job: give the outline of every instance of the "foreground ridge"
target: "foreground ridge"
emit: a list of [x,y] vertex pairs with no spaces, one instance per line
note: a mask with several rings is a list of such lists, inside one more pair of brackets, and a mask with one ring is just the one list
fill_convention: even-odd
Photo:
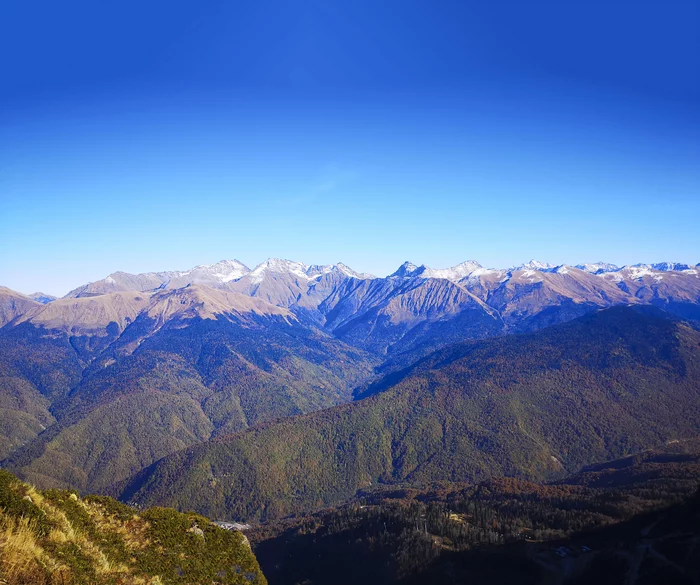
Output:
[[226,530],[193,513],[184,514],[165,508],[154,508],[139,512],[108,497],[96,496],[79,497],[75,491],[59,490],[38,491],[4,470],[0,470],[0,583],[32,585],[103,584],[136,584],[205,583],[266,585],[266,581],[245,537],[239,532]]

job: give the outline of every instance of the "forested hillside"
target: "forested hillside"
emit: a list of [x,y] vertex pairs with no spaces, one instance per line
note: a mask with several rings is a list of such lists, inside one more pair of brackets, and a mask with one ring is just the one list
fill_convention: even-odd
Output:
[[[272,522],[246,532],[271,585],[285,585],[308,582],[318,585],[348,585],[376,580],[385,583],[443,583],[462,582],[491,583],[488,577],[502,581],[545,583],[566,571],[566,560],[553,552],[568,538],[576,535],[578,546],[568,544],[576,558],[602,560],[607,546],[593,531],[684,501],[696,493],[700,484],[700,443],[696,440],[668,445],[662,450],[645,452],[633,457],[605,463],[556,483],[541,485],[514,479],[498,478],[473,485],[437,483],[425,488],[401,487],[369,489],[338,508]],[[487,566],[500,555],[501,562]],[[582,555],[581,545],[590,550]]]
[[494,476],[509,476],[532,480],[553,479],[578,470],[581,466],[621,456],[679,438],[695,436],[700,425],[700,333],[659,311],[613,308],[531,334],[454,345],[433,354],[415,366],[373,387],[371,397],[346,405],[261,426],[195,446],[166,457],[135,477],[120,492],[124,499],[150,505],[165,504],[231,519],[271,519],[340,502],[375,484],[419,483],[439,480],[471,482]]
[[0,395],[0,414],[7,422],[2,431],[9,437],[0,454],[10,458],[2,463],[38,485],[102,491],[114,482],[125,479],[164,456],[195,443],[268,420],[304,413],[346,402],[357,383],[370,375],[375,359],[320,332],[299,325],[294,319],[248,313],[236,318],[171,318],[164,323],[144,315],[110,338],[72,335],[57,329],[50,335],[29,323],[0,331],[0,381],[4,390]]

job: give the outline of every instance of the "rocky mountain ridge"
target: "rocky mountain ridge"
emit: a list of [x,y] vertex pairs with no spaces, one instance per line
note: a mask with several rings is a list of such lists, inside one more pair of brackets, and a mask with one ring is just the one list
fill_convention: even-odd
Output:
[[[356,272],[342,263],[327,265],[308,265],[300,262],[271,258],[251,269],[236,260],[201,265],[187,271],[134,274],[119,272],[71,291],[65,298],[42,304],[5,288],[0,296],[0,326],[29,320],[58,327],[81,319],[75,313],[100,311],[102,318],[90,317],[104,327],[114,321],[121,330],[147,305],[160,302],[172,291],[189,289],[177,303],[189,306],[191,314],[221,315],[231,311],[239,313],[238,306],[254,307],[243,297],[257,299],[257,313],[285,315],[381,356],[417,351],[454,341],[516,331],[529,331],[577,317],[596,309],[620,305],[651,304],[686,318],[700,319],[700,266],[669,262],[618,267],[604,262],[557,266],[535,260],[507,269],[485,268],[473,259],[443,270],[406,262],[386,278]],[[133,301],[106,308],[116,299],[129,297],[142,299],[138,308]],[[171,305],[168,311],[181,315],[185,307]]]
[[[179,288],[188,284],[202,284],[218,288],[226,288],[231,284],[244,278],[254,284],[261,282],[270,274],[290,274],[301,280],[311,281],[331,272],[337,272],[351,278],[364,279],[379,278],[372,275],[355,271],[343,263],[327,265],[308,265],[300,262],[275,258],[270,258],[251,269],[238,260],[225,260],[209,265],[199,265],[188,270],[132,274],[120,271],[112,273],[103,279],[82,285],[64,295],[70,298],[103,294],[120,290],[141,291],[153,290],[161,288]],[[414,277],[447,279],[457,283],[466,278],[476,279],[489,274],[500,274],[506,276],[518,271],[536,270],[542,272],[556,272],[573,268],[597,275],[624,271],[640,274],[648,272],[677,272],[696,273],[700,266],[674,262],[667,262],[619,266],[605,262],[588,263],[572,265],[556,265],[532,259],[528,262],[505,269],[484,267],[476,260],[468,260],[452,267],[437,269],[407,261],[386,278],[397,277],[405,278]],[[43,293],[33,293],[30,297],[43,302],[49,302],[57,298]]]

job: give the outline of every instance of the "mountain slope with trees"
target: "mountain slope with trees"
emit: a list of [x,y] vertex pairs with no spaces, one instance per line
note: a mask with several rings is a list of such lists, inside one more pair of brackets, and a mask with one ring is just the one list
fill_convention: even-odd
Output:
[[[3,388],[0,416],[8,422],[4,464],[41,487],[73,487],[86,490],[103,490],[116,481],[123,480],[166,455],[190,445],[266,421],[329,407],[350,400],[353,387],[370,376],[377,359],[297,321],[288,311],[236,293],[209,292],[194,287],[162,292],[149,306],[149,313],[141,313],[119,333],[117,324],[104,335],[71,332],[26,322],[0,331],[0,372]],[[87,297],[71,301],[84,306],[104,297]]]
[[[568,542],[569,560],[596,560],[610,553],[605,542],[593,532],[685,501],[696,493],[700,484],[700,442],[696,440],[670,444],[661,449],[601,464],[552,484],[537,484],[509,478],[497,478],[473,485],[438,482],[425,486],[377,487],[336,508],[298,516],[256,526],[246,532],[271,585],[290,585],[307,581],[319,585],[336,585],[368,582],[399,583],[492,582],[482,572],[500,550],[504,560],[498,567],[502,579],[520,583],[530,574],[534,582],[545,583],[565,567],[566,559],[553,552],[566,540],[576,536],[578,547]],[[462,561],[474,572],[451,580],[449,570],[457,570]]]
[[437,352],[372,388],[368,399],[262,426],[194,446],[166,457],[135,477],[121,492],[123,498],[146,504],[167,504],[179,508],[194,505],[201,513],[235,519],[269,519],[335,504],[372,485],[442,480],[471,481],[502,475],[532,480],[552,479],[578,470],[581,466],[618,457],[674,439],[695,436],[700,425],[700,333],[660,311],[616,307],[534,333],[453,345]]

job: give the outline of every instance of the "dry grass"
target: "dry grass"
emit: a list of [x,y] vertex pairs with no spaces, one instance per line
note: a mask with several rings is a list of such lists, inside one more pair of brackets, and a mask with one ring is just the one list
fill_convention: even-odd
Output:
[[84,505],[99,530],[118,535],[130,550],[142,550],[150,546],[151,542],[146,535],[150,524],[135,514],[128,520],[122,520],[113,515],[108,513],[102,505],[98,503],[84,503]]
[[[100,585],[118,583],[122,585],[162,585],[173,582],[173,574],[180,563],[160,564],[168,552],[159,539],[176,538],[170,556],[176,554],[184,561],[189,555],[202,553],[198,547],[186,553],[180,548],[190,546],[187,531],[183,526],[183,515],[173,511],[163,510],[147,520],[122,505],[107,498],[89,498],[84,500],[66,491],[52,490],[41,493],[0,469],[0,585]],[[206,563],[203,570],[199,565],[188,570],[197,572],[191,582],[203,582],[199,573],[207,570]],[[235,553],[233,564],[240,564],[239,553],[230,544],[226,551]],[[221,550],[206,552],[218,560]]]
[[[100,547],[95,544],[84,534],[81,531],[75,530],[64,513],[44,500],[42,508],[47,514],[47,516],[59,525],[61,529],[55,529],[49,534],[49,538],[56,542],[63,543],[72,542],[80,549],[82,553],[89,557],[96,572],[101,575],[124,574],[129,572],[129,567],[120,563],[112,563],[107,557]],[[78,503],[84,507],[87,507],[82,501],[78,500]]]
[[[56,562],[44,549],[37,539],[37,528],[34,521],[26,518],[17,519],[3,514],[0,509],[0,585],[68,585],[74,582],[69,568]],[[147,579],[130,575],[130,568],[124,564],[110,562],[100,548],[80,533],[72,529],[66,530],[62,529],[52,529],[46,539],[59,544],[74,542],[84,554],[90,558],[97,573],[103,576],[119,576],[123,578],[121,582],[146,585],[150,582]],[[54,517],[59,516],[60,512],[52,509]]]
[[36,527],[34,521],[27,518],[13,518],[0,513],[0,578],[10,585],[28,583],[40,585],[52,583],[49,576],[59,568],[53,560],[45,552],[36,540]]
[[[69,568],[56,562],[45,550],[38,539],[39,532],[35,521],[23,517],[17,518],[4,514],[0,511],[0,584],[5,583],[9,585],[66,585],[72,582]],[[101,575],[128,575],[129,567],[122,563],[112,563],[101,549],[81,532],[74,528],[64,512],[48,502],[43,496],[32,487],[17,482],[17,487],[22,489],[31,499],[33,504],[42,510],[51,524],[55,526],[46,537],[48,541],[59,545],[72,543],[86,556],[90,559],[95,571]],[[76,498],[72,498],[77,503],[87,509],[86,505]]]

